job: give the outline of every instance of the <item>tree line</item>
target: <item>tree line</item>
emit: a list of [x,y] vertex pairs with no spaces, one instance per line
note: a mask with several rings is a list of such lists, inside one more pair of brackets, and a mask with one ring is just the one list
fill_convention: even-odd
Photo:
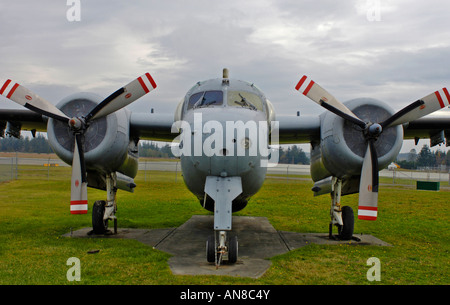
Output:
[[[22,137],[19,139],[11,137],[1,138],[0,141],[0,152],[12,152],[35,153],[51,153],[53,152],[50,146],[49,146],[47,138],[39,134],[37,136],[32,138],[26,137]],[[175,158],[172,153],[170,145],[166,144],[162,146],[152,141],[143,141],[139,143],[139,154],[141,157],[164,158]],[[280,148],[279,155],[279,163],[292,164],[309,164],[310,160],[304,151],[298,146],[294,145],[287,148]]]
[[[287,148],[280,148],[279,155],[279,163],[288,164],[310,164],[310,160],[306,154],[303,149],[295,145]],[[172,152],[169,143],[161,147],[153,142],[141,142],[139,149],[139,155],[142,157],[168,158],[175,158]]]
[[30,139],[30,138],[26,137],[22,137],[19,139],[13,137],[9,137],[1,138],[0,143],[0,152],[13,152],[36,153],[51,153],[53,152],[51,148],[48,143],[47,139],[42,135],[38,135]]
[[450,167],[450,152],[447,152],[439,150],[432,152],[428,145],[424,145],[418,154],[415,149],[411,149],[411,151],[406,155],[406,159],[400,160],[395,161],[401,168],[410,169],[430,168],[443,167]]
[[[396,163],[402,168],[408,169],[431,168],[445,166],[450,167],[450,152],[438,150],[433,152],[428,145],[424,145],[418,154],[416,149],[412,149],[408,154],[401,154],[402,158],[397,158]],[[0,139],[0,152],[14,152],[37,153],[51,153],[53,152],[48,143],[47,138],[39,134],[34,138],[24,137],[18,138],[8,137]],[[175,158],[172,152],[169,144],[161,145],[151,141],[142,141],[139,145],[139,155],[142,157],[165,158]],[[279,155],[279,163],[288,164],[310,164],[310,160],[306,153],[297,144],[286,148],[280,148]]]

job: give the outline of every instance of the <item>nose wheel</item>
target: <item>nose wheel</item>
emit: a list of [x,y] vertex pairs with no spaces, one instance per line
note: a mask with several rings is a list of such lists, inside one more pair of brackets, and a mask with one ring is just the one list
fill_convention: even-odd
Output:
[[209,236],[206,243],[206,251],[207,261],[211,263],[215,263],[217,269],[225,260],[229,264],[233,264],[237,262],[238,254],[238,242],[237,235],[227,239],[227,231],[219,231],[214,234]]

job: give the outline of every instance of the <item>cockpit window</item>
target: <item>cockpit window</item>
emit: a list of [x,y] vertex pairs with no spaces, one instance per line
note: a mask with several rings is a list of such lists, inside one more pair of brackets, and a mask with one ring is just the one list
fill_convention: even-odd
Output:
[[252,110],[259,111],[263,111],[263,106],[261,98],[255,94],[249,92],[241,91],[229,91],[228,94],[228,104],[229,106],[246,108]]
[[193,109],[197,108],[215,106],[222,105],[223,103],[223,92],[221,91],[205,91],[203,92],[199,92],[194,94],[190,97],[188,107],[187,109]]

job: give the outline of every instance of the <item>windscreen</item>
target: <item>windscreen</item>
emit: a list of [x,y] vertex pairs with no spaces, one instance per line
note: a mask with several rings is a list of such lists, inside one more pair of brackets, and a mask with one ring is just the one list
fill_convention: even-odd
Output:
[[192,109],[206,107],[218,106],[223,104],[223,92],[221,91],[206,91],[202,92],[199,92],[194,94],[190,97],[188,106],[187,110]]
[[234,107],[239,107],[248,109],[256,111],[263,111],[263,106],[262,101],[260,97],[253,93],[242,91],[229,91],[228,94],[228,105]]

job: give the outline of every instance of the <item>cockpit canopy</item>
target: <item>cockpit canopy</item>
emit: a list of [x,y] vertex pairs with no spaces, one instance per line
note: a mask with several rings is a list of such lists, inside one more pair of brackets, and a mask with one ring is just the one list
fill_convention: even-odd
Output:
[[206,107],[227,106],[244,108],[256,111],[264,111],[262,99],[254,93],[242,91],[227,91],[227,102],[224,106],[223,101],[223,91],[214,90],[208,91],[198,92],[192,95],[189,99],[188,103],[187,110]]
[[269,122],[274,119],[273,107],[270,102],[266,99],[264,95],[257,87],[250,83],[238,80],[225,79],[212,79],[198,83],[188,91],[185,97],[178,106],[175,115],[175,121],[181,120],[186,112],[202,108],[208,109],[219,108],[237,108],[249,111],[264,112]]

